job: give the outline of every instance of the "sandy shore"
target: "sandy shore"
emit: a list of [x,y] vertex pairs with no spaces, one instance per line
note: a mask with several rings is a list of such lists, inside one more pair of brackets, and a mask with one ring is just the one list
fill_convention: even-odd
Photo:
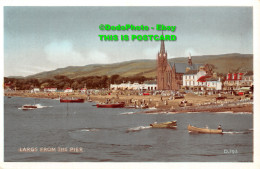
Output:
[[[175,113],[194,112],[225,112],[229,111],[234,112],[248,112],[253,113],[253,102],[250,98],[246,98],[243,96],[225,95],[221,95],[227,97],[225,100],[217,101],[216,100],[217,95],[206,95],[200,96],[192,94],[186,94],[184,99],[173,99],[169,96],[153,95],[147,95],[147,96],[118,92],[114,92],[109,95],[107,94],[94,94],[88,95],[77,92],[71,93],[56,92],[54,93],[46,93],[42,92],[38,93],[31,93],[23,91],[18,91],[16,92],[4,92],[5,96],[10,96],[8,97],[16,96],[21,97],[44,98],[54,99],[61,98],[69,97],[78,98],[82,98],[87,100],[89,99],[93,101],[98,103],[107,102],[108,98],[112,102],[125,102],[127,106],[135,106],[135,105],[139,106],[142,104],[146,104],[150,108],[156,108],[154,109],[142,109],[141,113],[150,113],[171,112]],[[190,106],[179,107],[180,102],[185,99],[187,102],[193,104]]]

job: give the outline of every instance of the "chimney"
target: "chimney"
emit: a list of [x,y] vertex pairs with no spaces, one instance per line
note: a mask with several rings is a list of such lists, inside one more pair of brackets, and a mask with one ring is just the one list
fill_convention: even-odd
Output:
[[200,66],[199,71],[204,71],[205,69],[205,67],[204,66]]
[[217,73],[215,71],[213,74],[213,78],[217,78]]
[[190,69],[190,67],[186,67],[186,71],[187,73]]

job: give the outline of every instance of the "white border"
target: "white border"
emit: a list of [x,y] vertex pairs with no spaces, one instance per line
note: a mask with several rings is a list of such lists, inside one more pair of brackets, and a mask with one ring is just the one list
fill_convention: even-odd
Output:
[[[196,162],[166,162],[168,163],[162,162],[157,163],[155,162],[144,162],[138,163],[126,162],[122,163],[118,162],[109,163],[97,162],[99,163],[91,162],[68,162],[64,163],[60,162],[59,163],[55,162],[3,162],[3,144],[4,138],[1,136],[0,147],[0,167],[8,169],[11,168],[19,169],[52,168],[93,168],[106,169],[123,168],[132,169],[171,168],[190,168],[194,169],[203,168],[236,168],[259,169],[260,165],[259,161],[260,157],[259,150],[260,150],[259,141],[259,126],[260,128],[259,119],[260,107],[258,103],[260,99],[258,93],[260,93],[260,81],[255,77],[260,77],[259,73],[260,53],[260,15],[260,0],[220,0],[218,1],[202,0],[193,1],[195,0],[174,1],[162,0],[153,2],[146,0],[142,1],[134,0],[120,1],[122,0],[111,0],[107,1],[103,0],[75,0],[71,1],[59,0],[44,0],[40,1],[34,0],[0,0],[1,7],[0,12],[1,21],[2,25],[0,33],[2,40],[0,43],[0,50],[2,54],[0,58],[0,73],[3,77],[4,55],[3,48],[3,6],[253,6],[254,20],[253,24],[254,30],[253,39],[254,37],[254,73],[255,95],[254,101],[255,105],[254,110],[254,163],[246,163],[231,162],[227,163],[221,162],[213,163],[204,162],[200,163]],[[0,98],[1,112],[0,121],[2,126],[3,126],[3,97]],[[3,136],[3,127],[1,127],[0,130],[0,135]],[[3,86],[0,92],[3,96]],[[1,78],[0,82],[3,84],[3,78]]]

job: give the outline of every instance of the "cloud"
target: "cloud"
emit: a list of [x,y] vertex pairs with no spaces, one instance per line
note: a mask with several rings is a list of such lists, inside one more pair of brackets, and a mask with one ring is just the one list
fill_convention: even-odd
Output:
[[98,50],[92,50],[88,53],[87,64],[104,64],[113,63],[114,61],[106,54]]
[[64,40],[62,41],[54,41],[45,46],[44,50],[46,54],[47,58],[48,61],[56,65],[56,67],[74,66],[78,66],[85,65],[86,61],[81,55],[81,54],[74,50],[73,44],[69,41],[68,40]]
[[144,56],[141,58],[148,59],[156,59],[157,57],[157,55],[160,50],[160,44],[159,44],[154,47],[144,49],[143,52]]

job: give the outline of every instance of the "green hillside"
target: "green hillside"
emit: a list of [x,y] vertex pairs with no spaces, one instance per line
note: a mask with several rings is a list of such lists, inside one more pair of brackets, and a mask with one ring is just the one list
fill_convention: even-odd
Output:
[[[130,61],[112,64],[100,64],[81,66],[70,66],[65,68],[61,68],[51,71],[43,72],[33,75],[25,77],[28,78],[39,78],[37,79],[51,78],[57,75],[64,75],[70,78],[75,78],[89,76],[100,76],[105,75],[110,76],[116,74],[127,77],[128,76],[142,75],[148,77],[156,77],[156,60],[134,60]],[[253,69],[253,54],[244,54],[232,53],[234,54],[213,55],[193,56],[192,59],[193,63],[213,64],[216,67],[215,72],[222,73],[234,72],[239,71],[245,72]],[[187,58],[180,57],[182,58],[173,58],[168,61],[180,62],[179,63],[187,62]]]

